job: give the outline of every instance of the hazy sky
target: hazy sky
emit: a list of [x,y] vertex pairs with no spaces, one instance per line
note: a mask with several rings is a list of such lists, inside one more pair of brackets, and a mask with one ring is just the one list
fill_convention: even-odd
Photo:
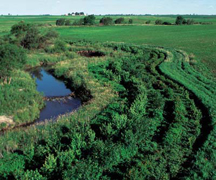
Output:
[[64,14],[70,12],[79,12],[83,11],[89,14],[194,14],[216,14],[216,0],[1,0],[0,5],[0,14],[6,14],[10,13],[15,15],[16,14],[20,14],[24,15],[29,14]]

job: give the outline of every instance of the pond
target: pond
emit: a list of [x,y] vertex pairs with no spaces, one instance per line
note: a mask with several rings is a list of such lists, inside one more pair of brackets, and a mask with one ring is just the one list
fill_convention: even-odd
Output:
[[41,68],[36,68],[30,71],[31,74],[33,78],[36,78],[37,90],[42,93],[44,94],[44,96],[49,98],[50,99],[45,101],[46,105],[41,111],[39,119],[35,122],[42,122],[46,120],[55,120],[58,116],[66,114],[74,111],[78,109],[81,105],[81,100],[78,98],[74,98],[70,96],[69,95],[73,92],[64,84],[66,83],[62,80],[58,79],[52,75],[49,68],[45,67],[39,67]]

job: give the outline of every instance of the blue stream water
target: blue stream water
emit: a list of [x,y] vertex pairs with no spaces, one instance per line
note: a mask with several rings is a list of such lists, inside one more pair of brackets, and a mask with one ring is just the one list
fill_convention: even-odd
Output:
[[[33,70],[30,72],[33,78],[36,78],[37,88],[38,91],[44,94],[44,96],[49,97],[62,96],[66,96],[72,93],[70,89],[66,87],[65,83],[61,80],[57,79],[45,68],[41,67],[42,68],[37,68]],[[65,98],[65,99],[50,101],[46,101],[46,105],[41,111],[40,116],[37,122],[43,122],[43,121],[51,119],[55,119],[59,116],[73,111],[77,109],[81,106],[81,100],[78,98]]]

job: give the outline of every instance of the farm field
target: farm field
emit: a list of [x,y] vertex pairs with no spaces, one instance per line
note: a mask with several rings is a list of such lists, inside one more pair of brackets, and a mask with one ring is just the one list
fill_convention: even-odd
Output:
[[[189,53],[193,53],[196,57],[196,60],[205,64],[215,76],[216,58],[216,35],[215,31],[216,25],[216,16],[183,16],[186,18],[192,18],[198,22],[207,22],[214,23],[211,25],[205,25],[183,26],[155,26],[153,22],[157,19],[174,23],[176,16],[162,16],[125,16],[126,22],[129,19],[133,19],[133,25],[123,25],[100,27],[62,27],[60,28],[55,26],[55,21],[60,18],[70,19],[72,22],[81,18],[82,17],[54,16],[6,16],[0,17],[0,35],[4,35],[8,33],[12,25],[17,23],[20,21],[24,21],[28,23],[39,24],[47,24],[52,26],[60,33],[61,37],[67,40],[73,40],[73,41],[86,39],[85,40],[104,42],[110,41],[113,42],[121,42],[139,44],[146,44],[166,47],[170,47],[184,50]],[[104,16],[96,16],[96,23],[98,23],[100,18]],[[150,25],[146,25],[145,22],[149,20],[151,21]],[[121,17],[122,16],[110,16],[114,19]]]
[[[188,18],[192,17],[197,21],[213,23],[208,25],[154,25],[155,19],[160,19],[174,23],[177,16],[126,16],[127,21],[132,18],[135,22],[131,25],[127,24],[104,26],[100,25],[88,26],[56,26],[54,22],[62,16],[0,16],[1,37],[0,50],[0,179],[39,179],[43,180],[66,179],[99,179],[110,180],[114,179],[171,180],[177,179],[194,180],[205,180],[216,179],[216,95],[216,83],[215,79],[216,67],[216,36],[215,32],[216,22],[216,16],[184,16]],[[60,107],[76,99],[78,104],[74,110],[48,119],[37,121],[45,107],[49,107],[49,102],[56,103]],[[52,90],[56,95],[49,96],[38,90],[38,81],[41,86]],[[76,21],[79,17],[64,17]],[[40,69],[49,69],[49,75],[43,70],[42,74]],[[56,85],[49,84],[51,76]],[[102,16],[96,16],[97,24]],[[148,26],[144,23],[148,20],[152,20]],[[122,16],[110,16],[117,19]],[[60,91],[65,92],[62,97]],[[30,72],[36,75],[36,79]],[[19,23],[22,20],[26,22]]]
[[123,42],[137,44],[146,44],[159,46],[166,47],[170,47],[184,50],[189,53],[193,53],[198,61],[204,63],[215,73],[216,61],[216,35],[215,31],[216,25],[196,25],[192,26],[180,26],[182,27],[174,26],[120,26],[98,27],[69,27],[55,28],[65,40],[80,40],[84,39],[92,41],[107,42]]

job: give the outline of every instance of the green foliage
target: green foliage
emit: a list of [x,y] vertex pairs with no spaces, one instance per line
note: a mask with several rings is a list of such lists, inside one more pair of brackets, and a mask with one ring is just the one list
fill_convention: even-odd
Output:
[[123,24],[125,20],[124,18],[119,18],[115,20],[115,24]]
[[101,24],[106,25],[112,25],[113,23],[113,19],[109,17],[103,17],[100,21]]
[[81,18],[81,19],[77,21],[76,19],[73,23],[73,25],[84,25],[84,18]]
[[163,21],[159,19],[155,21],[155,24],[158,25],[162,25],[163,23]]
[[54,37],[54,39],[59,37],[59,33],[53,29],[49,29],[47,33],[45,35],[46,38],[49,39],[53,39]]
[[23,35],[23,33],[24,33],[29,30],[29,28],[32,26],[29,24],[27,24],[23,21],[19,22],[18,24],[14,24],[11,28],[11,34],[16,35],[14,36],[19,37]]
[[53,48],[54,52],[60,53],[66,51],[66,43],[65,42],[60,40],[56,40],[54,46],[54,50]]
[[68,18],[65,22],[65,23],[66,26],[70,26],[71,24],[71,20],[69,19]]
[[188,19],[187,21],[187,25],[193,25],[195,23],[194,19]]
[[39,46],[40,40],[42,44],[42,41],[44,40],[40,39],[39,30],[35,27],[31,27],[31,28],[27,30],[25,37],[22,39],[21,44],[24,48],[31,49],[37,49]]
[[128,23],[131,24],[133,24],[133,19],[129,19]]
[[65,18],[61,18],[56,20],[56,24],[57,26],[61,26],[65,25],[66,19]]
[[172,23],[168,22],[163,22],[163,25],[172,25]]
[[176,22],[176,25],[180,25],[185,24],[185,20],[186,21],[182,16],[177,16],[176,20],[175,24]]
[[147,23],[145,24],[150,24],[151,22],[151,20],[149,20],[145,22]]
[[84,21],[84,25],[94,25],[95,23],[96,17],[93,15],[88,15],[90,16],[86,16],[83,21]]
[[[66,46],[70,46],[67,56],[74,55],[77,51],[88,50],[96,52],[105,52],[106,57],[84,58],[78,55],[74,59],[69,58],[62,62],[57,63],[54,67],[55,75],[67,78],[77,92],[92,99],[77,112],[60,119],[55,123],[28,129],[26,132],[21,131],[9,132],[0,139],[3,148],[0,148],[4,158],[0,158],[0,164],[6,164],[7,169],[0,168],[0,178],[13,178],[64,179],[109,179],[215,179],[214,167],[215,157],[214,143],[215,135],[215,115],[215,83],[201,74],[191,67],[189,57],[182,51],[146,46],[135,46],[122,43],[94,43],[83,41],[77,43],[71,42]],[[21,142],[23,146],[16,146]],[[15,159],[12,163],[10,158]]]
[[9,44],[4,44],[6,45],[0,45],[0,65],[1,63],[0,70],[0,77],[2,78],[6,78],[4,77],[10,76],[12,70],[22,68],[24,65],[26,61],[26,56],[24,50],[17,47],[17,46]]

